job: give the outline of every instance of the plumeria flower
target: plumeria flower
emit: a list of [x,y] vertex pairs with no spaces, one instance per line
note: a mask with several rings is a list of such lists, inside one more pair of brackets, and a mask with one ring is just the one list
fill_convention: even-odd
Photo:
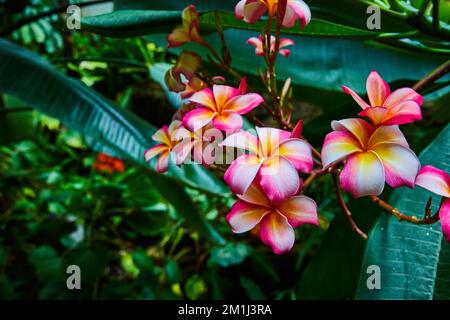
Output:
[[173,152],[177,155],[177,165],[178,161],[183,162],[177,154],[186,154],[185,148],[186,150],[190,146],[185,142],[181,143],[175,139],[175,134],[176,130],[182,127],[182,122],[178,120],[174,120],[169,126],[165,125],[155,133],[152,137],[153,140],[160,143],[151,148],[144,152],[145,161],[149,161],[155,157],[159,155],[156,166],[156,171],[159,173],[167,172],[170,153]]
[[417,156],[411,151],[405,138],[398,126],[383,126],[377,127],[361,119],[347,119],[339,121],[332,121],[333,131],[326,136],[322,150],[322,162],[325,169],[336,163],[346,159],[343,170],[340,175],[340,180],[343,190],[352,194],[356,197],[381,194],[384,188],[385,180],[393,189],[404,185],[412,188],[420,166]]
[[[264,52],[263,51],[263,44],[262,37],[260,34],[259,37],[253,37],[248,39],[246,43],[252,45],[256,48],[254,53],[258,56],[263,56]],[[288,57],[291,53],[291,51],[287,49],[281,49],[295,44],[291,39],[285,38],[281,38],[280,41],[279,49],[280,49],[278,53],[285,57]],[[273,36],[271,36],[271,47],[270,52],[274,52],[276,48],[276,38]]]
[[181,46],[186,43],[190,42],[194,42],[201,43],[203,40],[199,33],[199,26],[198,13],[194,5],[190,5],[183,10],[182,15],[182,25],[178,26],[174,29],[172,33],[167,36],[168,47],[177,47]]
[[[279,0],[240,0],[235,8],[235,12],[236,18],[241,19],[249,23],[256,23],[267,11],[269,16],[273,17],[277,10]],[[287,0],[287,4],[285,14],[282,23],[282,27],[290,28],[294,26],[296,21],[299,20],[302,28],[304,28],[311,21],[311,11],[307,4],[301,0]]]
[[266,192],[268,198],[274,201],[279,201],[299,193],[302,183],[297,171],[310,173],[313,166],[312,154],[310,145],[304,140],[292,137],[290,132],[278,129],[270,128],[262,128],[256,127],[257,137],[246,131],[238,132],[225,139],[220,145],[223,146],[232,147],[249,151],[251,153],[242,155],[232,162],[230,166],[225,173],[224,178],[227,183],[233,192],[241,195],[245,193],[258,174],[260,175],[260,181],[262,189]]
[[198,54],[191,52],[186,51],[182,52],[173,68],[169,69],[166,73],[165,77],[165,81],[170,91],[179,93],[182,99],[186,99],[207,86],[207,84],[197,76],[197,72],[201,65],[201,58]]
[[229,86],[221,85],[214,85],[212,89],[206,88],[194,94],[188,101],[200,107],[185,115],[183,122],[185,127],[191,130],[196,130],[203,127],[211,122],[217,129],[225,131],[236,131],[241,129],[243,124],[242,115],[247,113],[258,106],[263,102],[263,98],[258,94],[254,93],[242,94],[240,90]]
[[410,123],[422,119],[421,106],[424,98],[411,88],[400,88],[391,93],[390,87],[380,76],[377,72],[372,71],[367,79],[366,88],[370,104],[368,104],[355,92],[346,86],[342,86],[344,92],[351,95],[363,110],[357,114],[368,118],[376,125],[398,125]]
[[313,200],[305,196],[293,196],[278,202],[273,202],[265,195],[264,190],[260,187],[259,182],[256,180],[243,195],[238,195],[239,199],[232,207],[230,212],[226,218],[231,227],[233,232],[240,233],[250,231],[258,225],[260,226],[260,237],[265,244],[272,248],[273,252],[280,254],[287,252],[292,248],[295,241],[295,233],[293,228],[299,227],[304,224],[318,225],[317,205]]
[[429,165],[427,165],[420,170],[415,182],[415,184],[424,188],[432,192],[445,198],[439,210],[439,215],[442,229],[444,236],[449,243],[450,241],[450,176],[444,171]]
[[214,163],[216,154],[215,153],[218,142],[222,136],[222,132],[210,124],[194,131],[191,131],[182,126],[177,129],[174,134],[174,140],[182,142],[185,147],[176,154],[176,164],[178,165],[182,164],[191,153],[195,162],[201,164],[206,167]]

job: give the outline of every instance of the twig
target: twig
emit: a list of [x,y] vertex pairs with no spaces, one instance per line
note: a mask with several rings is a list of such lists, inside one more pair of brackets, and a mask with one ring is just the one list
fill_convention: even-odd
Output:
[[450,60],[448,60],[434,70],[421,80],[413,86],[413,89],[417,91],[421,91],[434,82],[445,75],[450,72]]
[[339,203],[342,209],[345,214],[350,225],[353,230],[363,238],[367,241],[368,237],[367,234],[360,230],[353,218],[351,211],[349,209],[346,204],[342,194],[338,177],[338,175],[335,171],[332,175],[333,177],[333,182],[334,182]]
[[394,215],[399,221],[407,221],[414,224],[423,225],[427,225],[436,223],[439,219],[439,210],[432,216],[427,214],[427,208],[426,210],[424,219],[419,219],[414,216],[410,216],[402,213],[396,208],[387,203],[376,196],[371,196],[372,200],[390,214]]

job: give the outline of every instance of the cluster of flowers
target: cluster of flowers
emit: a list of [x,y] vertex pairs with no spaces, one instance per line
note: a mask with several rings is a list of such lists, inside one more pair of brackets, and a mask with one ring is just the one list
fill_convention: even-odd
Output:
[[[312,149],[308,142],[301,138],[301,121],[292,132],[275,128],[257,127],[254,133],[243,130],[243,116],[264,103],[263,97],[255,93],[247,93],[247,82],[243,78],[238,88],[224,85],[225,79],[221,77],[206,78],[200,74],[201,58],[193,52],[183,52],[177,63],[166,75],[166,82],[170,90],[178,93],[187,102],[182,116],[156,132],[152,139],[159,143],[144,153],[147,161],[157,157],[156,170],[161,173],[168,170],[170,154],[174,155],[177,166],[193,158],[195,162],[208,166],[212,162],[205,159],[205,148],[214,142],[206,132],[212,129],[228,133],[227,138],[217,144],[221,147],[242,150],[243,154],[233,160],[224,175],[224,179],[238,199],[227,216],[227,220],[234,232],[242,233],[259,226],[261,240],[276,253],[284,253],[291,249],[295,240],[294,228],[304,224],[318,225],[317,205],[315,201],[301,194],[303,181],[300,174],[310,174],[313,169]],[[365,102],[351,89],[343,87],[345,92],[350,94],[363,109],[358,115],[368,118],[370,122],[357,118],[331,122],[334,131],[326,136],[321,155],[324,169],[344,163],[340,178],[342,188],[356,197],[381,194],[386,183],[393,187],[420,185],[445,197],[450,197],[450,177],[443,172],[428,165],[420,170],[419,162],[398,126],[421,119],[422,97],[410,88],[398,89],[391,93],[388,85],[376,72],[372,72],[366,82],[370,105]],[[236,17],[250,23],[254,23],[267,12],[270,17],[283,12],[282,27],[293,27],[297,19],[304,28],[312,18],[308,7],[302,0],[240,0],[235,9]],[[178,47],[188,42],[205,43],[199,32],[199,18],[195,7],[191,5],[182,12],[182,23],[167,38],[169,47]],[[281,39],[275,48],[275,38],[268,42],[261,36],[250,38],[247,42],[255,47],[257,55],[263,55],[267,43],[271,44],[270,51],[276,51],[287,58],[291,52],[284,48],[294,44],[290,39]],[[447,238],[450,234],[450,199],[441,206],[443,227]]]
[[373,71],[369,76],[366,83],[367,93],[370,104],[366,102],[356,93],[348,87],[343,86],[343,91],[350,95],[363,110],[357,115],[368,118],[370,122],[357,118],[346,119],[332,122],[331,126],[334,131],[326,136],[322,150],[322,161],[324,169],[346,160],[340,176],[340,182],[343,190],[350,193],[356,197],[380,195],[384,188],[385,182],[393,188],[405,186],[412,188],[417,185],[427,189],[445,198],[439,212],[443,232],[446,239],[450,242],[450,176],[442,170],[429,166],[421,167],[419,159],[409,147],[405,137],[398,126],[422,119],[421,106],[423,102],[423,97],[411,88],[401,88],[391,92],[389,85],[383,80],[377,72]]

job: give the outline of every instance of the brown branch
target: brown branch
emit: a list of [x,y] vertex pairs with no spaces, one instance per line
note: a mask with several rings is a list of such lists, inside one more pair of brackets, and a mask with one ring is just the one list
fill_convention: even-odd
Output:
[[419,220],[416,216],[412,216],[401,213],[398,209],[392,206],[386,202],[382,200],[376,196],[371,196],[372,200],[390,214],[394,215],[399,221],[407,221],[414,224],[423,225],[427,225],[436,223],[439,219],[439,210],[434,215],[430,215],[427,213],[428,203],[425,212],[425,218]]
[[445,62],[421,80],[415,84],[412,88],[417,91],[421,91],[434,82],[445,75],[450,72],[450,60],[448,60]]
[[368,237],[367,234],[360,230],[353,218],[351,211],[350,211],[345,202],[340,186],[338,175],[335,171],[332,175],[334,184],[335,184],[338,200],[341,207],[346,216],[349,223],[352,229],[363,238],[367,241]]

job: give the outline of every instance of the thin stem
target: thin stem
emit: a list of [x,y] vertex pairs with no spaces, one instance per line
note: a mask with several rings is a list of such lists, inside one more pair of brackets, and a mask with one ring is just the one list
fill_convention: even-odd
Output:
[[440,27],[440,22],[439,11],[440,7],[439,0],[433,0],[433,4],[432,19],[434,31],[439,31]]
[[437,80],[445,75],[450,72],[450,60],[448,60],[434,70],[429,74],[413,86],[413,89],[417,91],[421,91],[433,83]]
[[423,16],[425,13],[428,7],[431,0],[423,0],[423,1],[419,10],[418,14],[419,16]]
[[377,204],[390,214],[395,216],[399,221],[407,221],[414,224],[423,225],[427,225],[436,223],[439,219],[439,210],[433,215],[429,215],[426,207],[425,212],[425,218],[419,219],[415,216],[410,216],[402,213],[396,208],[387,203],[376,196],[371,196],[373,202]]
[[334,184],[335,184],[337,197],[340,205],[347,218],[348,221],[352,229],[363,238],[367,241],[368,237],[366,233],[365,233],[360,229],[359,228],[354,220],[351,212],[347,206],[344,199],[341,189],[338,177],[338,175],[335,171],[332,175]]

